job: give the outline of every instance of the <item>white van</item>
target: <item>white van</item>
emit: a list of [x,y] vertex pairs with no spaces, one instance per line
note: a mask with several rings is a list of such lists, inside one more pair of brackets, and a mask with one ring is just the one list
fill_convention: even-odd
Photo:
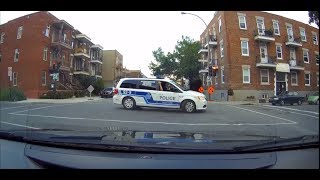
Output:
[[205,95],[196,91],[186,90],[177,84],[173,81],[168,79],[161,79],[139,78],[122,78],[118,83],[114,90],[113,103],[116,104],[122,104],[125,109],[134,109],[137,107],[160,107],[181,109],[187,112],[193,112],[197,110],[205,110],[207,107],[207,101]]

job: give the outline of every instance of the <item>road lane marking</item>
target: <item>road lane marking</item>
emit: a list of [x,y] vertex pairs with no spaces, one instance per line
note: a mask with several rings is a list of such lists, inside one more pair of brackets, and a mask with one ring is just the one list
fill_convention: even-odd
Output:
[[282,125],[286,124],[287,125],[291,124],[295,124],[297,123],[292,121],[289,123],[261,123],[257,124],[253,123],[183,123],[163,122],[154,122],[138,121],[118,120],[99,119],[91,118],[70,117],[56,116],[41,115],[29,114],[10,114],[13,115],[24,116],[39,117],[48,118],[61,119],[80,120],[90,120],[94,121],[111,122],[125,123],[144,124],[154,124],[173,125],[178,125],[197,126],[226,126],[230,125],[235,126],[250,125],[255,126],[264,125],[262,126],[271,125]]
[[277,107],[270,105],[263,105],[261,106],[266,106],[275,108],[279,108],[286,109],[290,110],[303,112],[310,113],[314,114],[319,115],[319,113],[311,111],[301,110],[296,109],[292,108],[277,106]]
[[6,124],[12,125],[15,126],[24,127],[32,129],[37,129],[37,130],[42,128],[39,128],[28,126],[17,124],[6,122],[0,121],[1,123]]
[[10,113],[7,114],[15,114],[23,112],[35,110],[48,108],[51,107],[56,107],[63,106],[72,105],[70,104],[64,104],[62,105],[57,105],[51,106],[47,106],[35,108],[24,110],[14,112]]
[[267,114],[252,110],[239,107],[231,105],[225,105],[227,106],[240,109],[251,112],[259,114],[266,116],[272,117],[273,118],[280,119],[286,121],[291,122],[291,124],[297,124],[297,122],[293,121],[283,118]]
[[[307,114],[300,113],[291,111],[288,112],[290,113],[297,114],[311,117],[318,118],[319,120],[319,117],[318,116],[314,116]],[[271,109],[279,111],[286,112],[286,111],[278,109],[267,107],[264,108]]]
[[27,107],[31,105],[27,105],[25,106],[20,106],[12,107],[4,108],[0,109],[0,110],[13,109],[18,108]]

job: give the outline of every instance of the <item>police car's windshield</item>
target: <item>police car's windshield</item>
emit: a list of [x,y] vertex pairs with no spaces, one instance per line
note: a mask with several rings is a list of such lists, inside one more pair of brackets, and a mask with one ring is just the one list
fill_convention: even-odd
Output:
[[185,91],[189,90],[183,87],[179,84],[172,80],[170,80],[170,83],[174,84],[176,86],[182,90]]

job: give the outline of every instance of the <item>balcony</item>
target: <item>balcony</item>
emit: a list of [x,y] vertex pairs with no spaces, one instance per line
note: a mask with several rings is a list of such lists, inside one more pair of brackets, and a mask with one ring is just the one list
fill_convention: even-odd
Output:
[[101,57],[92,57],[90,62],[93,63],[103,64],[102,59]]
[[275,68],[276,66],[276,57],[272,56],[264,56],[264,58],[263,58],[259,55],[257,56],[256,57],[256,67],[267,68]]
[[89,54],[86,53],[88,52],[87,49],[83,48],[77,48],[75,51],[75,52],[74,56],[79,57],[86,58],[90,58]]
[[302,70],[303,71],[304,70],[303,63],[299,61],[296,60],[296,59],[293,59],[289,60],[290,71],[291,70]]
[[204,46],[202,46],[198,52],[199,53],[208,53],[208,49]]
[[202,62],[207,63],[208,61],[208,59],[198,59],[198,62],[201,62],[204,63]]
[[91,49],[102,50],[103,50],[103,47],[101,45],[97,44],[94,45],[93,46],[92,44]]
[[74,68],[73,74],[77,74],[90,75],[89,73],[89,69],[86,67],[82,68]]
[[77,37],[76,38],[81,41],[84,42],[91,42],[91,40],[87,35],[83,34],[79,34],[75,36]]
[[52,24],[52,26],[58,28],[56,29],[60,29],[62,28],[64,30],[73,30],[74,28],[73,26],[68,23],[64,20],[56,20],[58,21],[54,21]]
[[61,35],[60,37],[58,36],[54,36],[52,37],[51,46],[54,47],[58,48],[59,46],[63,47],[67,49],[72,49],[71,45],[71,41],[68,39],[64,39]]
[[302,45],[300,36],[299,38],[294,38],[294,37],[290,35],[288,36],[287,37],[287,41],[285,43],[287,46],[292,47],[301,47]]
[[201,65],[201,69],[199,71],[200,75],[202,73],[208,73],[208,68],[207,64],[208,63],[204,64]]
[[265,42],[274,42],[275,40],[274,35],[272,30],[258,29],[255,31],[254,38],[255,40]]
[[209,38],[209,42],[206,42],[204,47],[207,48],[208,46],[208,45],[213,48],[214,47],[216,47],[218,43],[217,44],[217,40],[216,36],[210,35]]
[[118,68],[122,68],[122,62],[119,60],[117,60],[115,65],[117,69]]

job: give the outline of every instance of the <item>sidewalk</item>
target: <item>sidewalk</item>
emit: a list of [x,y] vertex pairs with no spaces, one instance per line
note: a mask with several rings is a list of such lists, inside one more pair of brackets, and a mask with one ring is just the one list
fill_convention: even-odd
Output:
[[93,96],[95,97],[83,97],[77,98],[61,99],[29,99],[21,101],[13,102],[16,103],[78,103],[82,102],[95,101],[103,99],[98,96]]

